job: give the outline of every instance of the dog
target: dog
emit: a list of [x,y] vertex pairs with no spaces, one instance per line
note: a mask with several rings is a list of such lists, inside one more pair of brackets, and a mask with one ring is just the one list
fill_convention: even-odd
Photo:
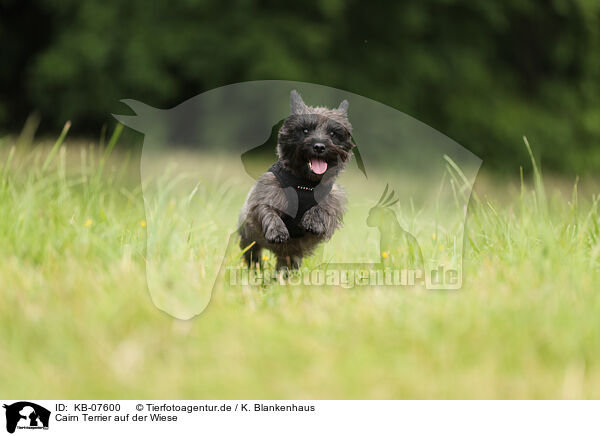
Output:
[[277,259],[277,270],[299,268],[304,257],[311,254],[319,243],[329,240],[342,223],[346,201],[345,192],[334,181],[352,156],[352,150],[355,146],[352,136],[352,126],[348,119],[348,100],[343,100],[337,109],[307,106],[297,91],[293,90],[290,97],[291,115],[285,119],[278,133],[276,150],[278,159],[257,181],[249,193],[240,213],[239,224],[240,246],[244,253],[244,259],[249,267],[261,262],[261,251],[265,248],[273,252]]

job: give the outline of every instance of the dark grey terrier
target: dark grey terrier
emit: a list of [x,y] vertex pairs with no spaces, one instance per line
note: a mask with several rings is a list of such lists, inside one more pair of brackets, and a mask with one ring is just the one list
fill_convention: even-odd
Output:
[[344,168],[351,156],[353,147],[352,128],[347,116],[348,102],[344,99],[337,109],[307,106],[295,89],[291,94],[291,115],[285,119],[278,133],[277,144],[278,161],[260,177],[249,193],[240,215],[240,247],[245,250],[244,257],[249,267],[261,260],[261,250],[266,247],[277,256],[277,269],[287,268],[294,269],[299,267],[303,257],[310,254],[318,244],[331,238],[335,230],[341,225],[345,206],[345,195],[342,189],[334,183],[336,177]]

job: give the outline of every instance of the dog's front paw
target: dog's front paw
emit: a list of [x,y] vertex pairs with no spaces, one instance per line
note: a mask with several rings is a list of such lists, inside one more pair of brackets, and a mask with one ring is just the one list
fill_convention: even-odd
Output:
[[289,232],[285,226],[279,226],[273,225],[269,227],[265,233],[265,239],[270,243],[282,243],[286,241],[290,238]]
[[325,234],[326,230],[324,223],[323,217],[321,215],[322,212],[316,207],[313,207],[305,213],[303,217],[301,223],[301,227],[305,230],[316,235],[320,236]]

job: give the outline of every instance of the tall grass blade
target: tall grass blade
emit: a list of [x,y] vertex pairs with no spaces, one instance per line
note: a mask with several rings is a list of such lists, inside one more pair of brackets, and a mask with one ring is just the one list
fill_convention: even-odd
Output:
[[63,143],[66,136],[71,126],[71,122],[67,121],[64,126],[62,130],[61,134],[58,139],[53,146],[44,163],[42,167],[42,172],[45,172],[50,164],[51,164],[60,147]]
[[30,114],[27,119],[19,136],[16,143],[18,147],[30,147],[32,144],[35,137],[35,134],[39,126],[40,120],[39,113],[35,112]]
[[101,174],[106,162],[110,156],[123,130],[123,124],[118,123],[115,128],[112,134],[100,163],[98,173]]
[[534,175],[534,183],[537,201],[538,208],[542,214],[546,215],[548,210],[546,195],[544,187],[541,169],[538,166],[535,159],[531,149],[530,145],[526,136],[523,136],[523,140],[525,144],[527,150],[533,167]]

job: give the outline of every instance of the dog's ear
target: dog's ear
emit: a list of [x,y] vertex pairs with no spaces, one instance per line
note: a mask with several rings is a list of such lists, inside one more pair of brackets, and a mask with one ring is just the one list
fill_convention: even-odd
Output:
[[307,112],[307,106],[300,95],[296,90],[291,90],[290,101],[291,115],[297,115],[302,114]]
[[347,100],[343,100],[340,104],[337,110],[346,114],[348,110],[349,104]]

